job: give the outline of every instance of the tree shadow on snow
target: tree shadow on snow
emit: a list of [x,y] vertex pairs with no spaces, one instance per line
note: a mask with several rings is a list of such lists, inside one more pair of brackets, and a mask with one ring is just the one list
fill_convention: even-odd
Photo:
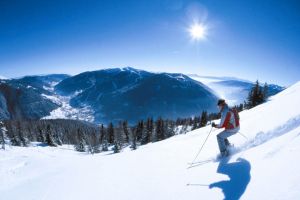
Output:
[[245,159],[241,158],[238,158],[235,162],[229,163],[228,164],[229,158],[226,159],[222,159],[219,164],[217,171],[217,173],[224,174],[229,176],[230,180],[226,180],[213,183],[209,185],[209,189],[216,187],[221,189],[224,195],[224,200],[238,200],[243,194],[244,193],[251,178],[250,172],[251,168],[250,162]]

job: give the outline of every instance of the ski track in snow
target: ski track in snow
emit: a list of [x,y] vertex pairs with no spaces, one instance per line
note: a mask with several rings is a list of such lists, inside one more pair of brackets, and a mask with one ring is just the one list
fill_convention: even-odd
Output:
[[275,128],[272,130],[268,132],[260,132],[256,134],[255,138],[251,139],[252,140],[247,141],[242,149],[248,149],[262,144],[270,140],[275,137],[278,137],[291,131],[299,127],[300,127],[300,115],[295,118],[293,118],[287,121],[285,124]]

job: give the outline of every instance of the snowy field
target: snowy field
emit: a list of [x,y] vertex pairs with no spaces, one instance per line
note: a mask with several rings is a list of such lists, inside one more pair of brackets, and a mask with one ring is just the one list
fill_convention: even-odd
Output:
[[[300,161],[298,160],[300,153],[300,82],[273,97],[266,103],[255,108],[241,113],[241,132],[247,139],[240,134],[233,135],[230,140],[236,147],[232,150],[236,153],[230,157],[219,162],[210,162],[187,169],[188,163],[193,160],[204,140],[211,129],[209,126],[190,132],[184,135],[178,135],[163,141],[142,146],[133,152],[126,148],[122,153],[116,154],[104,153],[92,155],[73,151],[67,146],[53,148],[34,145],[28,148],[20,147],[7,147],[6,151],[0,150],[0,200],[56,200],[95,199],[118,200],[166,200],[233,199],[300,199]],[[218,149],[215,135],[221,130],[214,130],[196,161],[201,161],[213,158],[217,155]]]

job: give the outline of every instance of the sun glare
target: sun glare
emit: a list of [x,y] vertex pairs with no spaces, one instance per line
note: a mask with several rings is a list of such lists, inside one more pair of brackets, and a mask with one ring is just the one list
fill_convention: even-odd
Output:
[[202,40],[206,38],[207,32],[207,27],[203,24],[195,24],[190,27],[189,32],[192,38],[196,40]]

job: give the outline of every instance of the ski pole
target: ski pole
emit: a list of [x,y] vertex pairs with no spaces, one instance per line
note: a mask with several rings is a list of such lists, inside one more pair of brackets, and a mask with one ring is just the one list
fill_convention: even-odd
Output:
[[249,139],[245,136],[245,135],[240,132],[237,132],[242,136],[247,140]]
[[209,187],[209,185],[205,184],[189,183],[188,182],[187,186],[198,186]]
[[204,146],[212,131],[213,127],[212,127],[209,132],[209,133],[206,138],[200,149],[195,157],[191,163],[192,164],[188,167],[191,167],[196,159],[197,159],[198,156],[202,150]]

